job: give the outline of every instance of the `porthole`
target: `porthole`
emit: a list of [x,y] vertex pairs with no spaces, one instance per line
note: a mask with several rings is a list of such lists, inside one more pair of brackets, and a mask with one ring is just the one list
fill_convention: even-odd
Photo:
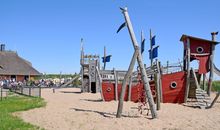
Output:
[[111,87],[108,87],[107,90],[107,92],[110,92],[111,91]]
[[196,51],[198,51],[196,52],[200,54],[204,52],[204,48],[202,47],[197,47]]
[[170,87],[174,89],[177,87],[177,84],[174,80],[172,83],[171,81]]

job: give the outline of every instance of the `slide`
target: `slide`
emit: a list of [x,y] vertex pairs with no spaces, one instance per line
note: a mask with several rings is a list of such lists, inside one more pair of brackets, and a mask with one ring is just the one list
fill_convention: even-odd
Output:
[[214,71],[219,77],[220,75],[220,71],[214,64]]
[[60,88],[68,86],[70,84],[74,81],[78,79],[80,76],[78,75],[72,79],[59,87],[62,87]]

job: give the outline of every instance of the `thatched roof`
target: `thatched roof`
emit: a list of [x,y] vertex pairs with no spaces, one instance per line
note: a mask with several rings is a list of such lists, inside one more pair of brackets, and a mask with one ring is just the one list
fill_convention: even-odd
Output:
[[18,56],[19,55],[15,52],[9,51],[0,51],[0,75],[35,75],[33,76],[37,75],[41,75],[41,73],[40,73],[34,68],[32,66],[30,62]]

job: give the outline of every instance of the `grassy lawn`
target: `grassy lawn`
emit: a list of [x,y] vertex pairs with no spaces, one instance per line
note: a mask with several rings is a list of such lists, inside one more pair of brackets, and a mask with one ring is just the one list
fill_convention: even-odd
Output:
[[212,85],[213,86],[212,89],[214,91],[220,91],[220,81],[214,81]]
[[4,101],[0,101],[0,130],[36,130],[40,129],[40,128],[29,123],[24,122],[23,120],[17,117],[13,116],[12,115],[11,113],[19,111],[23,111],[35,108],[38,108],[46,105],[46,104],[43,99],[39,98],[30,97],[24,96],[9,96],[8,98],[3,100]]

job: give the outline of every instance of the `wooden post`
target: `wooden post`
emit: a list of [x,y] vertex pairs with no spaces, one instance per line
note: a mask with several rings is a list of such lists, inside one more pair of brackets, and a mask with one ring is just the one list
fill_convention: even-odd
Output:
[[[125,22],[126,20],[128,30],[130,35],[131,40],[133,44],[133,46],[135,50],[135,56],[137,52],[137,59],[139,67],[141,72],[142,78],[144,84],[144,88],[146,93],[146,100],[148,100],[149,105],[152,116],[152,118],[156,118],[157,116],[156,108],[155,105],[151,91],[149,83],[149,80],[145,70],[141,54],[135,35],[133,29],[129,16],[127,9],[128,8],[122,9],[122,13],[124,14]],[[117,114],[117,115],[121,115],[122,109]],[[125,88],[126,87],[122,88],[125,89]],[[122,98],[124,97],[119,97]],[[119,117],[121,116],[116,116]],[[129,78],[129,75],[128,76]],[[121,94],[122,96],[122,93]]]
[[[214,58],[215,48],[215,44],[212,44],[211,48],[212,46],[212,50],[210,58],[210,72],[208,84],[207,94],[210,96],[212,85],[214,70],[214,60],[213,62]],[[212,37],[212,41],[215,41],[215,35],[219,34],[217,33],[219,32],[213,32],[211,33]]]
[[113,69],[115,80],[115,99],[117,102],[118,98],[118,77],[117,73],[115,69]]
[[190,83],[190,40],[191,39],[187,38],[187,44],[186,42],[187,46],[187,52],[186,53],[187,55],[186,59],[187,57],[186,62],[186,66],[187,64],[186,68],[187,66],[186,70],[187,69],[186,84],[185,92],[184,103],[188,102],[187,101],[189,91]]
[[132,74],[129,79],[129,83],[128,96],[128,101],[131,101],[131,94],[132,82]]
[[167,75],[169,72],[169,61],[167,61]]
[[213,107],[213,106],[216,102],[220,95],[220,93],[219,91],[216,95],[216,96],[212,102],[210,106],[206,107],[208,109]]
[[152,32],[150,28],[150,57],[151,63],[151,67],[153,67],[153,51],[152,38]]
[[156,73],[155,73],[154,78],[156,93],[156,102],[157,110],[160,110],[160,96],[159,83],[159,78],[158,72]]
[[157,66],[158,68],[159,80],[159,84],[160,98],[160,102],[163,102],[162,87],[162,73],[161,68],[162,70],[161,65],[161,64],[159,61]]
[[[39,97],[41,97],[41,86],[39,86]],[[23,91],[23,89],[21,90]],[[24,92],[22,92],[22,93],[23,93]]]
[[31,85],[29,88],[29,96],[31,96]]
[[104,68],[103,68],[105,71],[106,63],[106,47],[104,45]]
[[136,60],[139,53],[138,54],[139,50],[140,49],[136,48],[134,53],[132,59],[130,63],[129,68],[124,78],[122,85],[120,96],[118,106],[117,113],[116,117],[119,118],[121,117],[123,106],[124,97],[127,84],[127,82],[132,73],[135,63]]
[[1,102],[2,100],[3,92],[2,91],[3,91],[2,87],[3,89],[3,86],[0,86],[1,87]]
[[96,71],[99,79],[100,89],[101,97],[104,102],[105,100],[103,95],[102,84],[102,78],[100,74],[98,66],[96,66]]
[[206,82],[205,84],[206,80],[206,74],[203,74],[203,84],[202,89],[205,90],[205,86]]
[[193,68],[191,68],[192,73],[194,78],[197,89],[201,88],[200,87],[200,85],[199,85],[197,77],[195,72]]

